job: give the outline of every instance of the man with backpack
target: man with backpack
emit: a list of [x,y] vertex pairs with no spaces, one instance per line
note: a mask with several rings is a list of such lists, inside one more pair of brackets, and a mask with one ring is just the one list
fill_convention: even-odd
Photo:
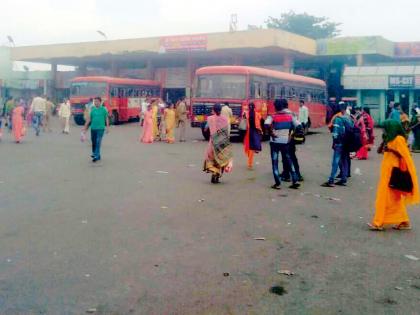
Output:
[[[346,186],[347,180],[349,173],[349,164],[350,154],[356,145],[354,145],[353,133],[354,125],[350,118],[346,114],[347,107],[344,103],[339,105],[340,112],[337,114],[332,122],[333,153],[332,162],[332,168],[329,180],[320,186],[325,187],[335,187],[335,185]],[[339,181],[335,183],[334,180],[339,167],[341,170],[341,177]]]
[[291,175],[292,179],[292,185],[288,188],[297,189],[300,187],[299,180],[290,155],[289,147],[292,133],[299,124],[296,118],[287,110],[288,106],[287,100],[283,99],[276,99],[274,103],[276,112],[266,118],[265,125],[270,132],[271,138],[270,144],[272,164],[272,168],[275,184],[271,188],[279,190],[281,187],[281,177],[278,166],[280,153],[285,163],[285,167]]

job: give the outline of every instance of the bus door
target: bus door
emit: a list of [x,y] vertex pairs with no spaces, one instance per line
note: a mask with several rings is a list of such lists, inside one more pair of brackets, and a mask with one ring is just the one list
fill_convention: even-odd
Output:
[[120,88],[119,91],[118,106],[119,104],[119,114],[118,112],[119,117],[119,121],[124,121],[122,122],[128,121],[128,95],[129,89],[127,88]]

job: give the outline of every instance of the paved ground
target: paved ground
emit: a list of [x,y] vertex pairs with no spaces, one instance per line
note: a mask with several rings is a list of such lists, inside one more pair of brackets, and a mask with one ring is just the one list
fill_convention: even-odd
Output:
[[[208,175],[201,172],[202,159],[205,146],[197,130],[190,131],[190,141],[184,144],[167,145],[162,143],[143,145],[137,142],[139,130],[135,124],[114,127],[104,141],[103,162],[94,166],[89,159],[89,145],[79,141],[80,131],[74,127],[70,136],[54,133],[35,138],[32,131],[23,144],[15,145],[7,134],[0,146],[0,314],[85,314],[88,309],[95,309],[97,314],[420,314],[420,261],[409,260],[405,255],[420,257],[420,208],[410,210],[414,230],[410,232],[389,231],[378,233],[367,231],[365,224],[372,215],[381,156],[373,154],[371,160],[353,162],[353,171],[358,168],[348,188],[325,189],[319,186],[326,178],[330,162],[330,139],[325,130],[310,136],[306,145],[298,148],[306,184],[298,191],[284,189],[279,192],[268,189],[272,182],[267,143],[258,158],[255,172],[246,170],[246,161],[239,143],[235,144],[235,164],[233,173],[225,177],[219,186],[211,186]],[[283,296],[269,293],[272,286],[284,288]],[[278,270],[294,271],[294,276],[279,275]],[[416,155],[416,164],[420,169],[420,155]],[[264,236],[265,242],[253,239]]]

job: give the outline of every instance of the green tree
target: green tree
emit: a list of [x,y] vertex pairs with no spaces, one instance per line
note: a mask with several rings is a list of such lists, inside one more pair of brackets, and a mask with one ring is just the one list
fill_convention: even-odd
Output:
[[270,16],[265,22],[268,28],[273,28],[280,29],[304,36],[316,39],[337,37],[342,32],[337,28],[342,24],[340,23],[331,22],[329,18],[323,17],[318,17],[310,15],[306,13],[301,14],[301,13],[298,14],[293,11],[289,11],[291,12],[281,14],[281,18],[275,18]]

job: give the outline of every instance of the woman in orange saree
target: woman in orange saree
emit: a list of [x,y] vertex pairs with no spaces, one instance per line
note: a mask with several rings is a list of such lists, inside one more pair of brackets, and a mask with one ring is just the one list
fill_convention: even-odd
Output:
[[[400,122],[392,120],[387,120],[384,124],[384,133],[383,137],[384,141],[378,150],[378,153],[384,153],[384,156],[381,168],[380,180],[378,186],[376,201],[376,211],[372,223],[368,224],[371,230],[383,230],[385,225],[390,225],[395,224],[394,229],[401,230],[406,230],[411,229],[410,221],[407,212],[406,206],[420,203],[420,198],[418,182],[415,165],[410,154],[405,137],[405,132]],[[392,171],[395,166],[403,171],[408,170],[412,180],[413,186],[412,191],[407,193],[389,187]]]
[[248,159],[248,169],[252,170],[253,166],[254,154],[258,153],[262,150],[261,143],[262,128],[261,127],[261,115],[255,111],[255,107],[254,103],[249,103],[249,111],[244,113],[245,118],[247,122],[247,127],[246,134],[244,140],[244,151]]
[[24,123],[23,119],[24,111],[24,107],[22,103],[20,103],[13,109],[12,118],[12,129],[13,133],[16,143],[20,143],[23,137],[24,133]]
[[154,139],[153,134],[153,114],[152,110],[151,105],[148,105],[147,110],[144,114],[143,129],[143,135],[140,140],[141,142],[146,143],[153,143]]
[[220,178],[224,172],[230,171],[232,164],[232,149],[228,129],[230,122],[226,117],[221,115],[221,104],[215,104],[213,108],[213,115],[208,117],[206,129],[209,129],[210,133],[210,140],[206,151],[203,171],[212,174],[211,183],[215,184],[219,183]]

